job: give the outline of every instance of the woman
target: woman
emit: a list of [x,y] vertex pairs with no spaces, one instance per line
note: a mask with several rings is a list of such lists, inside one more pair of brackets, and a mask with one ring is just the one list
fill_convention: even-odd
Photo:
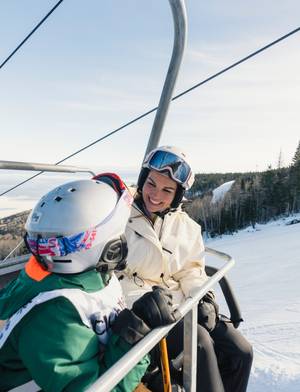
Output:
[[[159,285],[168,289],[172,292],[174,304],[179,304],[201,286],[207,279],[204,261],[204,247],[200,226],[180,209],[180,203],[186,190],[190,188],[194,181],[194,176],[184,154],[174,147],[158,147],[149,153],[143,163],[138,181],[137,192],[126,230],[126,236],[128,243],[128,266],[122,277],[121,283],[127,298],[127,302],[129,307],[136,298],[153,287]],[[219,320],[213,292],[208,292],[199,303],[198,328],[198,340],[197,389],[206,392],[241,392],[246,390],[252,362],[252,348],[246,340],[230,323]],[[183,350],[183,325],[181,321],[171,332],[168,337],[168,347],[170,358],[174,358]]]

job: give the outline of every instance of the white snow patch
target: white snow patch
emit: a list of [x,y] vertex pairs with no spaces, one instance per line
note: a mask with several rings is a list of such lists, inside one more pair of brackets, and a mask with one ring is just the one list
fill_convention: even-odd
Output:
[[[300,279],[300,224],[287,225],[293,219],[300,219],[300,214],[293,217],[277,220],[264,225],[256,225],[255,229],[250,227],[233,235],[225,235],[220,238],[206,240],[208,246],[222,251],[234,257],[236,264],[229,272],[228,276],[240,304],[245,322],[240,325],[239,329],[253,345],[254,351],[254,362],[247,392],[300,392],[300,291],[299,287]],[[217,289],[218,300],[221,306],[221,311],[228,313],[221,292]],[[207,256],[206,261],[207,265],[218,265],[211,256]]]
[[224,183],[218,187],[213,190],[213,196],[211,202],[213,204],[222,201],[226,194],[231,188],[235,181],[236,180],[232,180],[225,183]]

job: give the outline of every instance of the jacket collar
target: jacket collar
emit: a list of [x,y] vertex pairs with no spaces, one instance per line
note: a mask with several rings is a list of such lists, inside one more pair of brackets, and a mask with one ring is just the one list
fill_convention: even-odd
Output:
[[[128,227],[139,235],[151,241],[154,245],[160,249],[162,249],[162,247],[157,234],[155,233],[154,225],[149,218],[145,215],[134,202],[131,209],[131,214],[128,223]],[[157,219],[162,220],[158,216]],[[155,222],[156,225],[160,222]]]

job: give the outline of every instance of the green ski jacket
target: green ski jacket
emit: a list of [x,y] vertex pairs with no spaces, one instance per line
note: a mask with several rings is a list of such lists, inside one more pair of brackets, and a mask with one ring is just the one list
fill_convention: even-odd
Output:
[[[8,391],[13,388],[24,384],[33,379],[45,392],[58,392],[63,391],[82,392],[96,380],[132,347],[117,335],[112,334],[104,348],[104,352],[100,354],[98,337],[92,328],[88,328],[83,322],[74,304],[65,297],[59,296],[33,307],[14,327],[0,350],[0,391]],[[39,268],[35,259],[31,258],[24,269],[20,273],[18,278],[10,283],[0,291],[0,319],[8,319],[39,294],[60,289],[79,289],[87,293],[100,292],[105,286],[105,278],[94,270],[72,275],[60,275],[47,272]],[[148,356],[142,359],[112,391],[117,392],[132,392],[139,383],[149,364]]]

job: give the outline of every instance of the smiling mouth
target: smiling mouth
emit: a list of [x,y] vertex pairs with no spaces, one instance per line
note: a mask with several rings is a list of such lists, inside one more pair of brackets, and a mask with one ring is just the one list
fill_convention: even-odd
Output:
[[157,206],[161,204],[161,202],[157,202],[153,200],[150,198],[149,197],[149,202],[154,205]]

